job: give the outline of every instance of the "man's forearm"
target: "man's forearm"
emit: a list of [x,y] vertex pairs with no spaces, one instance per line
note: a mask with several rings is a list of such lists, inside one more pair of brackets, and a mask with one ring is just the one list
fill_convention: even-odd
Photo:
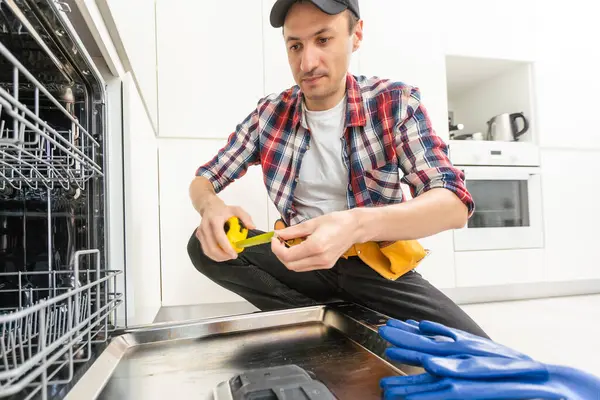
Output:
[[209,180],[203,177],[196,177],[191,183],[189,189],[189,195],[193,205],[196,210],[202,216],[207,206],[215,201],[222,201],[216,194],[212,185]]
[[428,191],[421,195],[407,202],[388,206],[367,208],[356,208],[349,211],[354,214],[357,224],[357,242],[378,241],[389,241],[419,239],[447,230],[461,228],[466,224],[468,213],[467,207],[454,193],[449,190],[441,188],[437,188]]

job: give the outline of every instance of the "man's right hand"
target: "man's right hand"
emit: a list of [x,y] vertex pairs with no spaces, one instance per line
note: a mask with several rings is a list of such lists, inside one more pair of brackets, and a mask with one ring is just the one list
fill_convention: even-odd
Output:
[[206,206],[203,211],[200,225],[196,230],[196,236],[201,244],[204,254],[215,261],[220,262],[226,261],[237,258],[237,254],[227,238],[224,227],[227,220],[234,216],[238,217],[248,229],[255,229],[255,226],[249,214],[240,207],[227,205],[219,198],[215,196]]

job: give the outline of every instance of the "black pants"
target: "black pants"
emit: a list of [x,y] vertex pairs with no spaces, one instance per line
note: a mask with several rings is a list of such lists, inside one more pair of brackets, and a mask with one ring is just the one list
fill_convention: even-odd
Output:
[[[266,311],[321,304],[330,301],[341,300],[359,304],[396,319],[430,320],[488,338],[485,332],[458,306],[415,271],[410,272],[394,281],[383,278],[357,257],[341,258],[332,269],[306,272],[296,272],[288,270],[271,251],[270,244],[261,245],[247,248],[236,259],[223,262],[216,262],[205,255],[197,238],[193,233],[188,244],[188,253],[195,268],[215,283],[239,295],[261,310]],[[252,229],[247,236],[251,237],[264,232]]]

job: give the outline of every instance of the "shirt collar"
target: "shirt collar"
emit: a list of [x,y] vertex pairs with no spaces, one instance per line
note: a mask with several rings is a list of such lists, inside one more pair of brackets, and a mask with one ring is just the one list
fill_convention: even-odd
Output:
[[[360,86],[352,74],[347,73],[346,80],[346,127],[364,126],[366,123],[366,119],[363,101]],[[306,123],[303,104],[304,104],[302,91],[300,89],[296,98],[296,103],[293,118],[293,125],[296,126],[299,122],[305,129],[309,129]]]

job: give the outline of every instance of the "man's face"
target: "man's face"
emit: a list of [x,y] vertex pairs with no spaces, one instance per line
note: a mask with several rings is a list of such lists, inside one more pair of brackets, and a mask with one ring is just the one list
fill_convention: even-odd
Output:
[[352,33],[349,32],[349,19],[348,10],[337,15],[329,15],[323,12],[311,3],[296,3],[290,9],[287,15],[283,29],[289,62],[295,81],[299,85],[305,96],[315,106],[322,105],[330,107],[336,104],[328,104],[327,100],[333,98],[337,99],[337,95],[345,89],[345,79],[352,53],[358,48],[362,37],[362,21],[355,27]]

